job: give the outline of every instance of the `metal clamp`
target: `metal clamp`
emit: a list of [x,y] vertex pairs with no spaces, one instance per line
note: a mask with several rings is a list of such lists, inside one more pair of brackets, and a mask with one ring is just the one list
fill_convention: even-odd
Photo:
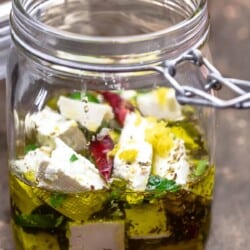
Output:
[[[250,108],[250,81],[246,81],[238,79],[233,79],[224,77],[202,54],[200,50],[194,49],[173,60],[169,60],[157,65],[141,65],[122,67],[111,67],[83,65],[82,70],[92,71],[96,72],[115,73],[135,72],[142,71],[155,71],[163,75],[168,81],[171,87],[173,87],[176,91],[176,97],[179,103],[203,106],[207,106],[224,109],[228,108],[245,109]],[[200,68],[205,66],[206,72],[206,84],[200,89],[194,87],[181,84],[176,80],[175,76],[178,70],[178,66],[185,62],[191,63]],[[211,93],[219,90],[223,87],[226,87],[232,91],[234,97],[228,100],[217,97]]]
[[[176,96],[178,101],[182,104],[187,104],[205,106],[209,106],[217,108],[230,108],[243,109],[250,108],[250,81],[246,81],[237,79],[233,79],[224,77],[202,54],[200,50],[195,49],[184,55],[180,57],[175,60],[165,62],[165,66],[155,67],[155,71],[156,70],[162,73],[169,82],[172,87],[176,90]],[[182,85],[175,79],[175,75],[178,69],[178,65],[186,61],[188,61],[198,67],[205,67],[207,71],[206,83],[203,87],[203,89],[199,89],[190,86]],[[219,98],[211,94],[211,90],[218,91],[223,87],[227,87],[233,92],[234,96],[233,98],[227,100]]]

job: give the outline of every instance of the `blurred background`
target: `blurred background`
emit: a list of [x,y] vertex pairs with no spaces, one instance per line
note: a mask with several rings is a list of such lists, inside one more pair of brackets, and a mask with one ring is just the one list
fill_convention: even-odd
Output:
[[[216,134],[217,132],[217,164],[216,183],[213,206],[213,216],[210,236],[207,243],[206,250],[243,250],[250,249],[250,239],[249,235],[250,229],[250,170],[247,168],[250,167],[250,110],[242,111],[226,110],[222,110],[218,112]],[[212,26],[210,40],[210,47],[215,65],[227,76],[240,78],[250,80],[250,0],[209,0],[209,6]],[[5,88],[3,80],[0,84],[0,164],[1,168],[0,181],[0,250],[13,250],[13,245],[9,220],[8,182],[6,156],[5,125]]]

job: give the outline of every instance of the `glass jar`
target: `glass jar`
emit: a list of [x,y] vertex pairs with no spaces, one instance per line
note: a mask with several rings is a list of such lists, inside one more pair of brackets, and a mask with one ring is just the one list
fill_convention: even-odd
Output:
[[[14,0],[10,19],[13,44],[8,65],[7,76],[8,136],[12,220],[16,249],[84,249],[89,250],[110,249],[115,250],[202,249],[208,234],[214,177],[213,153],[214,149],[214,115],[211,109],[182,106],[176,101],[175,92],[161,73],[153,71],[135,70],[138,65],[159,65],[166,61],[177,58],[192,48],[199,48],[208,56],[207,39],[209,27],[206,0],[147,1],[143,0],[67,0],[63,1],[41,0]],[[179,81],[198,87],[202,85],[204,70],[183,62],[176,76]]]

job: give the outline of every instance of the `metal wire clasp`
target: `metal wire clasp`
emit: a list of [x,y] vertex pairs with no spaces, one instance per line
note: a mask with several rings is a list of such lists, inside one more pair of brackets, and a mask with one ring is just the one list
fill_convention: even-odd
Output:
[[[170,61],[166,61],[163,66],[159,66],[154,68],[159,72],[161,72],[168,81],[172,87],[176,90],[176,96],[178,101],[182,104],[189,104],[196,105],[209,106],[217,108],[232,108],[243,109],[250,108],[250,81],[246,81],[237,79],[233,79],[224,77],[202,54],[200,50],[194,49],[178,58]],[[203,87],[203,89],[198,89],[194,87],[180,84],[175,78],[176,73],[178,69],[178,65],[187,61],[199,67],[205,67],[207,71],[206,78],[206,83]],[[234,97],[228,100],[219,98],[211,94],[211,90],[218,91],[223,87],[229,88],[234,95]]]
[[[83,65],[82,69],[85,70],[97,72],[114,73],[136,72],[141,71],[155,71],[163,75],[171,86],[176,90],[176,97],[180,104],[187,104],[213,107],[218,108],[228,108],[245,109],[250,108],[250,81],[246,81],[238,79],[225,78],[202,54],[200,50],[194,49],[173,60],[168,60],[156,65],[141,65],[121,67],[108,67]],[[201,68],[202,66],[206,71],[206,84],[202,85],[199,89],[195,87],[181,84],[177,80],[175,76],[178,70],[178,66],[184,62],[187,63],[191,63],[197,67]],[[223,87],[230,89],[234,97],[230,99],[222,99],[211,93],[221,90]]]

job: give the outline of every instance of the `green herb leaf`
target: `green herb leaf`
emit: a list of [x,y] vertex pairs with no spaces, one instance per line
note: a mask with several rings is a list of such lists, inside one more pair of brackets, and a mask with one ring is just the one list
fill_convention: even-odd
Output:
[[85,95],[87,98],[89,102],[99,103],[99,101],[95,95],[89,92],[88,91]]
[[147,187],[147,190],[152,190],[164,192],[164,191],[175,192],[179,190],[179,184],[178,186],[174,180],[170,180],[157,176],[150,176],[149,179]]
[[124,197],[126,193],[127,181],[126,181],[123,179],[114,179],[111,186],[111,200],[122,200]]
[[62,224],[64,219],[63,216],[58,217],[52,214],[47,214],[43,215],[39,214],[30,214],[28,215],[22,214],[20,215],[15,215],[14,218],[15,223],[23,227],[34,228],[40,228],[45,229],[58,227]]
[[72,154],[69,160],[71,161],[69,162],[74,162],[78,160],[79,158],[74,154]]
[[81,92],[74,92],[70,93],[69,97],[76,100],[81,100]]
[[24,150],[25,154],[26,154],[31,151],[33,151],[38,148],[38,145],[34,144],[30,144],[26,145]]
[[99,102],[99,101],[96,96],[96,95],[93,94],[89,92],[84,93],[83,91],[83,93],[79,92],[74,92],[70,94],[69,97],[76,100],[81,100],[84,98],[82,97],[87,97],[88,102],[100,103]]
[[54,208],[61,206],[63,202],[66,198],[67,196],[66,194],[54,193],[53,193],[50,198],[50,202],[51,206],[56,207]]
[[195,176],[199,176],[203,175],[207,168],[209,164],[210,163],[206,160],[200,160],[199,162],[198,160],[197,166],[194,173]]

